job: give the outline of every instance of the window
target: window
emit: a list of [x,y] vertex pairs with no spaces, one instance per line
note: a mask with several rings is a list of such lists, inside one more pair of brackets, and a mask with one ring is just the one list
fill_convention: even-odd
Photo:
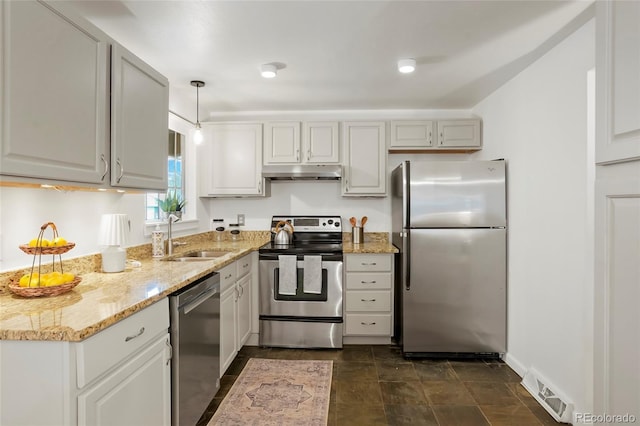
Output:
[[[183,199],[186,198],[184,181],[184,146],[185,136],[173,130],[169,130],[168,139],[168,159],[167,163],[168,177],[168,192],[174,193]],[[158,203],[158,199],[164,199],[167,193],[146,193],[146,221],[161,220],[160,209]]]

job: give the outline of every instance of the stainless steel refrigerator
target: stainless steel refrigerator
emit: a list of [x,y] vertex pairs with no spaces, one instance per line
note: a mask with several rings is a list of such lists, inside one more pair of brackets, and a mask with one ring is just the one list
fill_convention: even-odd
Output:
[[394,245],[400,249],[396,264],[399,273],[396,285],[395,334],[405,356],[498,356],[506,351],[506,240],[507,233],[505,160],[490,161],[405,161],[392,172],[392,237]]

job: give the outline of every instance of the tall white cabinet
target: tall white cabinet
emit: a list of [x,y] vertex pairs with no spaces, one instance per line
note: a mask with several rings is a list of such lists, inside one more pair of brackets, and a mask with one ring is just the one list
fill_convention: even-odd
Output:
[[386,168],[386,145],[385,122],[381,121],[343,122],[343,163],[342,196],[358,196],[362,195],[373,196],[386,196],[386,183],[387,179]]
[[596,3],[596,134],[595,253],[594,336],[594,414],[625,415],[640,418],[640,388],[638,384],[640,373],[640,315],[637,304],[640,299],[640,269],[637,264],[640,257],[640,24],[640,2],[602,1]]

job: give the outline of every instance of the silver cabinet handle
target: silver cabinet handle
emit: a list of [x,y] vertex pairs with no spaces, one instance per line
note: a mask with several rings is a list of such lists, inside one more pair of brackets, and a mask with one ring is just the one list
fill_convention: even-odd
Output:
[[376,280],[368,281],[361,280],[361,283],[364,284],[374,284],[378,282]]
[[362,262],[361,265],[364,266],[376,266],[377,264],[376,262],[368,263]]
[[166,345],[167,346],[169,351],[169,355],[167,360],[166,365],[169,365],[173,356],[172,353],[172,347],[170,343],[168,337],[165,341]]
[[262,183],[261,179],[258,183],[258,194],[261,194],[262,192]]
[[127,342],[136,338],[140,336],[144,333],[145,329],[144,327],[141,327],[138,333],[134,335],[128,336],[125,338],[125,342]]
[[443,143],[443,133],[441,132],[439,136],[440,136],[440,139],[439,142],[441,146]]
[[367,326],[376,325],[376,323],[374,322],[365,323],[367,322],[361,322],[361,325]]
[[109,168],[108,162],[106,160],[104,154],[102,154],[101,157],[101,159],[105,166],[103,175],[101,177],[101,181],[105,181],[104,180],[108,172]]
[[225,280],[231,278],[232,276],[231,272],[230,274],[224,277]]
[[310,150],[308,150],[307,153],[307,161],[310,161]]
[[361,299],[362,302],[374,302],[377,300],[375,299]]
[[300,150],[298,149],[296,149],[296,161],[300,161]]
[[117,183],[119,183],[123,176],[124,172],[123,166],[122,165],[119,159],[119,157],[116,161],[117,166],[118,166],[120,171],[119,175],[117,179]]

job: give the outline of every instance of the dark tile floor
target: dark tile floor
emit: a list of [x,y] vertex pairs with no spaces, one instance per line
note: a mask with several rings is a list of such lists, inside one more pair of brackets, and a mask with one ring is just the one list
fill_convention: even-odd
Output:
[[404,425],[479,426],[483,425],[504,426],[555,425],[555,421],[520,384],[521,379],[514,371],[500,360],[452,360],[404,359],[399,348],[395,346],[348,345],[341,350],[312,350],[244,347],[240,352],[221,380],[221,388],[196,426],[205,426],[244,367],[249,358],[294,359],[325,359],[334,361],[330,409],[328,424],[343,426]]

